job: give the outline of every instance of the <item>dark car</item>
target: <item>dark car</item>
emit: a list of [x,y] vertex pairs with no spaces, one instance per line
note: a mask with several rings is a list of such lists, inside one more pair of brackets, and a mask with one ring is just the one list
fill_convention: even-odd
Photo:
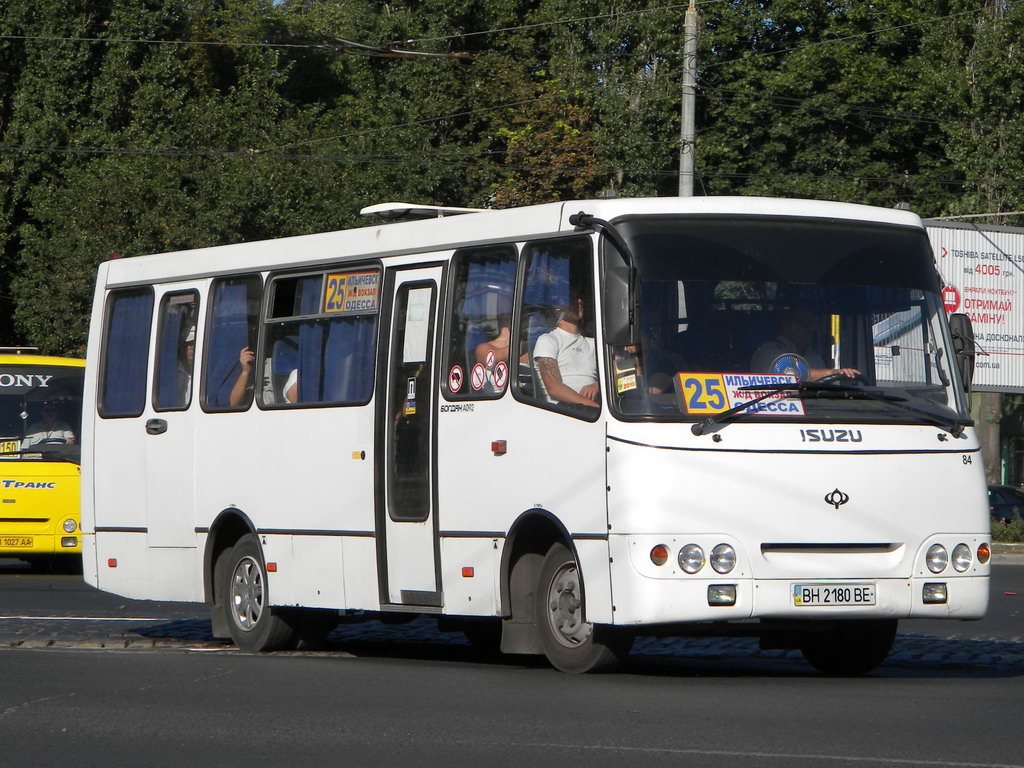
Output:
[[1024,493],[1019,489],[1008,486],[990,485],[988,489],[990,515],[992,522],[1008,523],[1024,519]]

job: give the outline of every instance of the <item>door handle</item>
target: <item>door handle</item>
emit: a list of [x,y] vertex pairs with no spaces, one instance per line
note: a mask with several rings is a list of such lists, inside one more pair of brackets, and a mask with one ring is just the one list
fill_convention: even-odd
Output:
[[149,419],[146,423],[146,433],[152,435],[163,434],[167,429],[167,422],[163,419]]

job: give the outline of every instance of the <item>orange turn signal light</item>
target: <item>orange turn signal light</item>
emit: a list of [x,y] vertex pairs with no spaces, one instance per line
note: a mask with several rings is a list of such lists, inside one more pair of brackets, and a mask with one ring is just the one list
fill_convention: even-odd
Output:
[[988,562],[991,556],[991,551],[988,543],[983,543],[979,545],[977,552],[978,560],[982,565]]
[[651,561],[658,566],[664,565],[668,561],[669,555],[668,549],[664,544],[659,544],[652,548],[650,555]]

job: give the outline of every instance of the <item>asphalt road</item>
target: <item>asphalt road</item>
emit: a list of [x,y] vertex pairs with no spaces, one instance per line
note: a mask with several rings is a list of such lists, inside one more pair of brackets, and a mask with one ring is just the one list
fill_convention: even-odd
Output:
[[622,673],[600,676],[569,676],[529,658],[487,656],[474,652],[457,633],[442,633],[427,619],[392,628],[373,622],[342,626],[333,636],[332,653],[244,654],[209,637],[205,608],[196,605],[131,601],[89,589],[76,576],[31,574],[17,563],[0,563],[0,766],[172,765],[177,766],[269,765],[564,766],[569,762],[601,766],[633,765],[826,766],[1024,766],[1019,736],[1024,700],[1024,564],[995,566],[991,615],[980,623],[905,622],[892,657],[872,675],[857,679],[831,679],[816,674],[798,655],[757,649],[755,640],[643,639]]
[[222,652],[141,652],[132,650],[5,649],[0,651],[3,686],[0,696],[0,766],[105,765],[241,766],[245,765],[444,766],[688,765],[771,766],[1021,766],[1020,733],[1021,678],[985,670],[935,671],[886,670],[866,679],[828,679],[792,665],[721,660],[709,665],[682,660],[669,666],[634,665],[629,672],[603,676],[569,676],[542,666],[474,659],[353,657],[345,654],[260,656]]

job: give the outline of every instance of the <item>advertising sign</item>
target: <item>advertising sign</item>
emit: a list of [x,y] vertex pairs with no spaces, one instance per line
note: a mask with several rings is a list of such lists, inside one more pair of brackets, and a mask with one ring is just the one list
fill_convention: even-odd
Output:
[[945,283],[942,298],[947,311],[966,313],[972,321],[977,348],[974,389],[981,391],[1024,392],[1024,229],[925,222],[934,253],[936,265]]

